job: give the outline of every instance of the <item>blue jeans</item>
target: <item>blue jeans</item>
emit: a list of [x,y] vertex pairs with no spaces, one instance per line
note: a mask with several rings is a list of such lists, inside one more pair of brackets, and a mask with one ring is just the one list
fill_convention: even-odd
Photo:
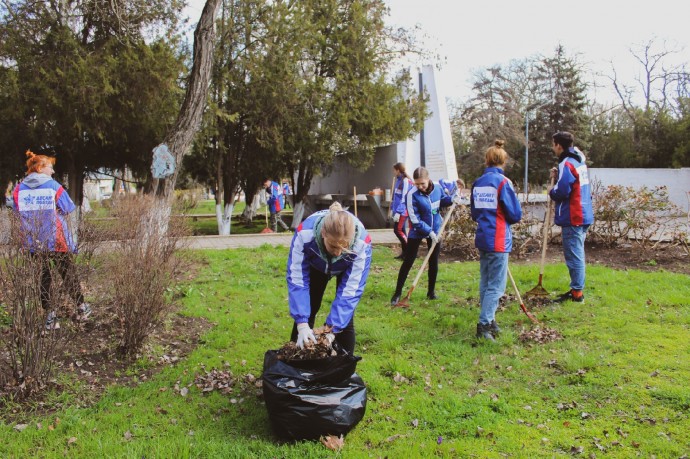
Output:
[[562,227],[562,239],[565,262],[568,268],[571,280],[570,287],[573,290],[583,290],[585,285],[585,253],[584,244],[587,232],[590,225],[583,225],[581,226],[566,226]]
[[479,323],[486,325],[491,323],[495,318],[495,312],[499,304],[499,300],[505,291],[506,284],[509,253],[493,252],[480,251],[480,303],[481,307]]

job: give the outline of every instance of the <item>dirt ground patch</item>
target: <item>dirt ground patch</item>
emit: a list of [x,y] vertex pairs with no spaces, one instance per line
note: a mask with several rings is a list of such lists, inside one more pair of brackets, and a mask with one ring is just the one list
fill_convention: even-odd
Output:
[[[636,245],[630,244],[618,247],[609,247],[587,241],[586,246],[586,256],[588,264],[599,264],[619,270],[636,269],[646,271],[656,271],[663,270],[690,275],[690,257],[683,246],[667,244],[660,244],[654,249],[643,250]],[[442,261],[478,261],[478,253],[474,248],[468,249],[452,247],[442,251],[441,256]],[[521,258],[511,256],[511,263],[518,264],[527,264],[540,263],[541,255],[541,248],[535,244],[527,249],[525,255]],[[550,244],[547,248],[546,263],[563,263],[564,261],[561,245]],[[420,250],[420,255],[426,255],[426,250]]]
[[[134,386],[148,380],[167,366],[174,365],[197,347],[200,338],[214,325],[204,318],[186,317],[173,309],[165,320],[151,334],[140,354],[132,358],[124,359],[117,355],[119,332],[119,318],[111,304],[92,303],[93,314],[86,322],[79,323],[72,320],[69,302],[65,297],[59,310],[60,329],[52,332],[57,334],[59,352],[54,359],[54,377],[46,387],[21,402],[13,402],[11,394],[15,389],[9,362],[6,340],[10,338],[9,328],[5,327],[0,328],[0,381],[10,382],[4,387],[0,387],[0,419],[10,422],[30,412],[37,414],[47,414],[61,409],[61,403],[54,399],[48,400],[48,393],[70,393],[72,400],[68,403],[80,406],[87,406],[98,400],[107,387],[113,385]],[[176,274],[178,282],[193,278],[200,267],[198,263],[188,262]],[[105,298],[101,282],[94,280],[85,290],[86,298]]]

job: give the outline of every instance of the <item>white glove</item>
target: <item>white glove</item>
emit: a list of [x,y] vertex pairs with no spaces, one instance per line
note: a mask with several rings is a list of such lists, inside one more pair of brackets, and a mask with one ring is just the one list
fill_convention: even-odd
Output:
[[431,231],[428,236],[432,241],[433,243],[438,244],[440,239],[435,232]]
[[400,214],[397,214],[397,213],[393,215],[393,222],[397,223],[398,221],[399,223],[400,218]]
[[307,323],[298,323],[297,326],[298,336],[296,344],[301,350],[307,345],[310,339],[316,345],[316,339],[312,330]]
[[332,333],[327,333],[325,336],[327,341],[328,341],[329,346],[330,344],[331,346],[335,339],[335,335]]
[[452,200],[453,203],[458,206],[463,205],[462,199],[460,195],[455,195]]

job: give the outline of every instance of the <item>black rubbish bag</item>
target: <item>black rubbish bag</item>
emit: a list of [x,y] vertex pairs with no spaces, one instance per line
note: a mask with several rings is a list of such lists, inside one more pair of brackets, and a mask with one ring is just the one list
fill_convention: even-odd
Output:
[[275,434],[283,440],[316,440],[325,435],[345,435],[363,418],[366,407],[366,387],[362,379],[354,372],[361,357],[352,356],[343,351],[339,355],[323,359],[282,361],[277,358],[278,350],[268,350],[265,355],[263,376],[263,394],[272,428]]

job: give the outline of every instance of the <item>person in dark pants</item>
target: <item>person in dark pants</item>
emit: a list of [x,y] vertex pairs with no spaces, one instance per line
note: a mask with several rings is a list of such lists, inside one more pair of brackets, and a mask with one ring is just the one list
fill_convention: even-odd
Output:
[[437,298],[435,290],[435,286],[438,270],[438,259],[441,247],[438,232],[442,223],[440,208],[449,206],[460,197],[447,195],[439,184],[436,184],[430,180],[428,171],[423,167],[419,167],[414,171],[413,176],[416,189],[409,192],[406,199],[407,210],[412,227],[408,235],[407,246],[399,272],[395,291],[391,298],[391,305],[397,305],[400,299],[404,285],[410,270],[416,258],[421,241],[426,239],[429,250],[435,241],[436,245],[429,260],[427,298],[432,300]]
[[391,207],[391,214],[394,225],[394,233],[400,242],[401,246],[401,253],[395,258],[404,259],[404,255],[406,251],[407,244],[408,222],[408,215],[406,203],[406,197],[409,191],[414,189],[414,183],[411,178],[407,175],[405,165],[399,162],[393,166],[393,171],[395,178]]
[[78,249],[69,229],[67,215],[74,211],[76,207],[63,187],[51,177],[54,173],[55,158],[27,151],[27,175],[15,188],[13,192],[14,207],[20,218],[23,242],[33,257],[39,257],[42,265],[40,296],[43,309],[47,311],[46,328],[52,330],[59,328],[58,317],[51,303],[50,288],[52,282],[51,265],[54,265],[63,280],[68,293],[73,300],[77,311],[77,319],[83,320],[89,317],[92,312],[90,305],[84,301],[73,258]]
[[512,238],[511,225],[520,221],[522,216],[520,204],[511,181],[502,174],[509,156],[503,148],[504,141],[496,140],[494,145],[487,150],[485,157],[486,168],[482,176],[473,183],[471,195],[471,215],[477,226],[475,237],[475,245],[480,255],[480,311],[476,334],[477,337],[493,341],[501,331],[494,318],[501,297],[505,291],[507,276],[509,255],[512,249]]
[[290,314],[294,321],[291,338],[301,348],[316,340],[313,330],[316,316],[320,309],[326,287],[331,278],[336,277],[336,293],[324,325],[330,332],[327,336],[338,343],[349,354],[354,354],[355,342],[354,313],[364,291],[368,276],[372,257],[371,239],[361,222],[352,214],[343,210],[341,205],[336,202],[327,210],[320,211],[311,215],[298,226],[293,237],[287,263],[287,273],[288,297]]
[[550,177],[556,181],[555,186],[548,190],[549,195],[555,203],[555,212],[554,223],[561,227],[564,257],[570,274],[570,289],[558,297],[553,301],[560,302],[569,301],[584,302],[585,272],[586,268],[584,243],[589,227],[594,222],[591,192],[588,171],[584,154],[578,149],[574,147],[574,137],[570,132],[561,131],[553,135],[552,142],[552,150],[559,160],[558,168],[551,169]]
[[284,207],[285,199],[281,185],[280,185],[269,178],[264,181],[264,187],[267,194],[267,204],[270,215],[270,226],[274,233],[276,232],[279,224],[284,231],[289,231],[288,225],[282,220],[281,213]]

